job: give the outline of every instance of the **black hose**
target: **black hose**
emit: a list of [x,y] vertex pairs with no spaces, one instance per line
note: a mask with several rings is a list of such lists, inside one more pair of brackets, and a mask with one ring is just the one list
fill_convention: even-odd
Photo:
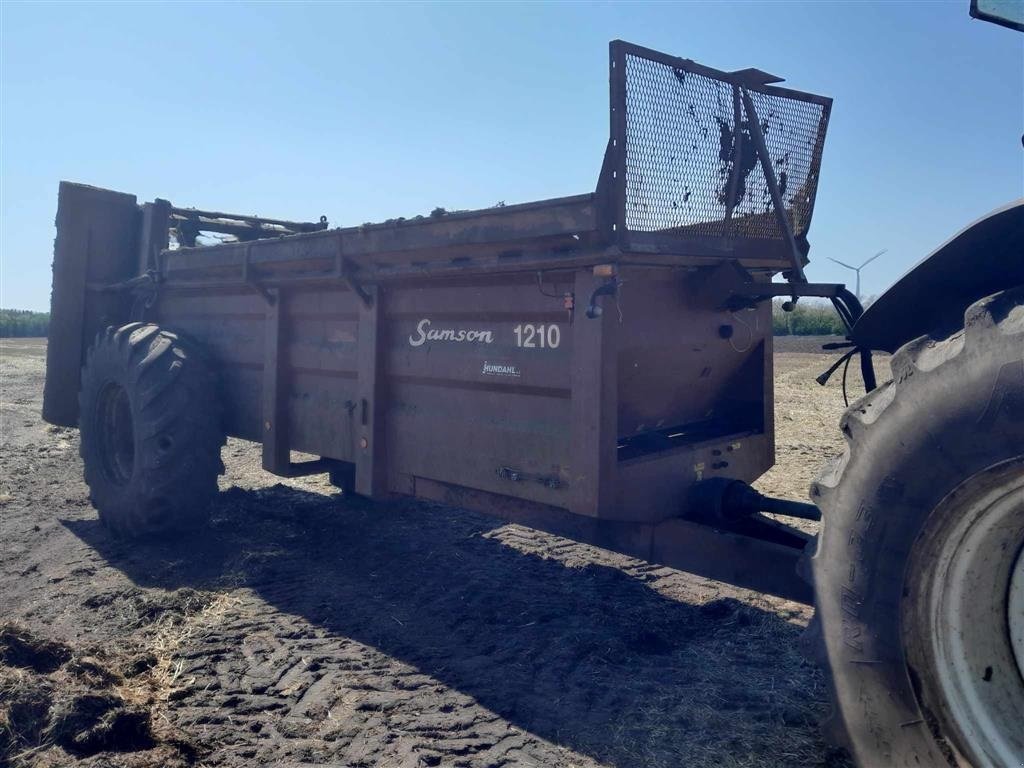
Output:
[[[847,324],[848,333],[852,333],[853,327],[865,311],[858,298],[846,288],[841,288],[833,301],[842,318],[843,312],[839,310],[839,305],[843,306],[847,314],[843,321]],[[859,349],[861,373],[866,392],[872,392],[877,386],[877,382],[870,349]]]
[[870,392],[877,388],[877,382],[870,350],[866,349],[860,349],[860,366],[866,392]]

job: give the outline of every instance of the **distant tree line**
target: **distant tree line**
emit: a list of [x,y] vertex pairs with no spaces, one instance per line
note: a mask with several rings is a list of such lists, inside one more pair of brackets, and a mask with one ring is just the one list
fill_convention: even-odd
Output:
[[50,318],[49,313],[37,312],[26,310],[0,309],[0,337],[47,337]]
[[792,312],[783,312],[782,307],[783,300],[776,300],[773,304],[773,331],[775,336],[796,335],[845,335],[846,331],[843,324],[831,303],[802,299]]

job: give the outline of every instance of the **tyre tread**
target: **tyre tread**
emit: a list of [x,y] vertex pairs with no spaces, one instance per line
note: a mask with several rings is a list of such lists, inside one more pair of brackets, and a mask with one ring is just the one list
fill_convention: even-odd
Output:
[[[882,423],[886,409],[907,392],[912,393],[926,378],[944,376],[951,363],[988,343],[994,335],[1024,335],[1024,286],[987,297],[973,304],[965,311],[964,329],[942,340],[923,336],[906,343],[891,358],[892,379],[850,405],[841,417],[840,426],[845,439],[842,454],[830,461],[811,485],[810,498],[821,510],[822,530],[843,511],[837,509],[839,490],[859,448],[873,429]],[[854,752],[854,744],[840,708],[835,676],[830,660],[820,613],[816,611],[801,638],[801,649],[808,660],[818,665],[824,674],[831,707],[831,713],[822,724],[824,735],[831,745]],[[817,564],[827,556],[821,548],[824,537],[820,534],[809,542],[798,566],[798,573],[817,590],[816,578]],[[940,750],[948,750],[948,745],[938,744]]]
[[[131,499],[123,504],[98,506],[103,524],[119,535],[134,537],[194,528],[205,520],[207,508],[217,488],[217,476],[223,472],[220,450],[227,440],[221,426],[220,400],[216,395],[216,383],[210,367],[193,342],[150,323],[132,323],[102,332],[87,355],[80,398],[81,414],[88,414],[88,399],[110,376],[120,376],[132,399],[137,434],[136,465],[131,482]],[[85,478],[97,502],[97,485],[105,482],[94,442],[84,433],[79,449],[85,464]]]

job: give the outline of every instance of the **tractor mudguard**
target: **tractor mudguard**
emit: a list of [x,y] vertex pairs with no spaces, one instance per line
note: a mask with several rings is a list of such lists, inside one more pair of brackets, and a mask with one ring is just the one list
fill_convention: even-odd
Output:
[[961,328],[965,308],[983,297],[1024,283],[1024,198],[992,211],[960,231],[911,269],[875,301],[858,320],[850,335],[860,348],[893,352],[907,342],[927,333],[940,338]]

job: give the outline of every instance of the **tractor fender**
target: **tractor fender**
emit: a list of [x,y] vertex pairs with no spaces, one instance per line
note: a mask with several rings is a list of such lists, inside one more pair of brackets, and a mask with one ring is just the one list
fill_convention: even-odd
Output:
[[1024,283],[1024,198],[993,211],[961,230],[906,273],[873,303],[856,322],[849,336],[860,348],[893,352],[910,340],[926,334],[940,339],[960,328],[966,308],[983,297]]

